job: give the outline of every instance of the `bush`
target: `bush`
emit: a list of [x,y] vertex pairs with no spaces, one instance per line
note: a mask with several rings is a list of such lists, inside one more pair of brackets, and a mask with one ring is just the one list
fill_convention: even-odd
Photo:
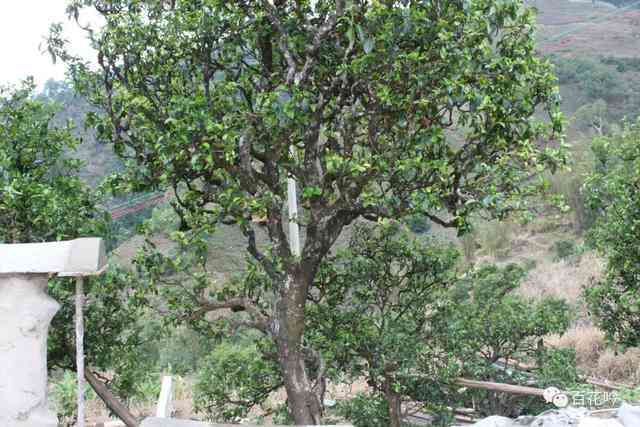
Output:
[[390,423],[388,406],[386,400],[379,396],[374,394],[358,393],[356,396],[348,400],[339,402],[337,410],[340,415],[351,422],[356,427],[388,427]]
[[[520,384],[566,382],[566,373],[576,363],[564,358],[565,371],[561,372],[553,369],[548,363],[562,357],[552,353],[544,346],[543,337],[551,333],[563,334],[570,324],[569,307],[564,301],[548,297],[536,302],[514,294],[525,276],[525,271],[520,267],[512,264],[502,268],[492,265],[485,265],[467,273],[451,291],[447,308],[440,313],[433,328],[438,331],[442,346],[462,361],[461,375],[472,379]],[[451,398],[449,405],[471,405],[473,400],[480,408],[480,412],[486,415],[497,414],[508,416],[516,416],[522,413],[540,409],[541,400],[500,394],[481,390],[471,390]],[[514,361],[537,362],[537,369],[532,373],[522,372],[499,361]]]
[[[597,216],[597,212],[590,208],[586,201],[583,191],[584,179],[583,174],[576,172],[572,173],[562,173],[554,175],[551,179],[551,191],[555,194],[561,196],[564,203],[568,205],[569,211],[573,218],[573,225],[574,229],[578,234],[587,231],[593,224]],[[553,228],[546,228],[545,231],[552,231],[558,224]],[[578,168],[582,170],[583,166],[579,164]]]
[[[399,415],[402,401],[421,402],[428,411],[447,418],[448,408],[480,402],[483,413],[517,415],[529,408],[539,409],[544,402],[534,398],[506,397],[483,391],[476,391],[460,394],[454,380],[461,375],[480,380],[527,384],[531,381],[562,384],[571,381],[574,363],[567,355],[554,353],[543,345],[543,337],[553,333],[562,334],[570,324],[569,305],[553,297],[535,301],[514,294],[526,274],[520,266],[512,265],[502,268],[490,265],[472,270],[461,276],[457,268],[457,253],[445,245],[411,239],[391,224],[383,224],[376,228],[356,227],[348,249],[342,251],[321,270],[314,294],[321,295],[327,302],[308,312],[309,325],[307,334],[309,344],[322,351],[329,368],[350,378],[365,378],[371,394],[366,397],[360,396],[342,408],[350,414],[349,420],[358,425],[400,426]],[[501,359],[510,360],[515,358],[529,363],[539,362],[535,373],[527,374],[497,364]],[[557,369],[563,362],[567,365],[562,372]]]
[[608,100],[627,95],[625,92],[627,88],[623,80],[618,78],[617,72],[607,65],[602,63],[600,59],[591,57],[575,57],[569,58],[553,57],[552,60],[555,66],[556,73],[561,84],[577,84],[589,100],[607,99]]
[[576,261],[579,257],[581,251],[579,247],[574,240],[567,239],[565,240],[561,240],[554,243],[553,247],[555,254],[555,261],[570,261],[568,262]]
[[617,71],[622,73],[624,72],[631,71],[640,72],[640,57],[606,57],[602,59],[603,63],[610,65],[614,65]]
[[609,125],[610,115],[606,101],[599,99],[594,102],[583,105],[575,112],[572,118],[579,130],[584,131],[592,131],[599,135],[607,133],[611,130]]
[[[66,427],[71,427],[75,425],[77,420],[77,380],[76,373],[71,371],[63,371],[59,379],[53,382],[51,390],[51,399],[53,402],[60,425]],[[85,400],[91,400],[96,398],[95,394],[89,385],[85,385]]]
[[606,332],[609,339],[624,346],[637,346],[640,342],[640,280],[640,247],[637,242],[640,238],[640,194],[637,189],[640,178],[640,120],[635,124],[625,126],[624,130],[609,137],[596,139],[593,145],[596,160],[594,166],[594,171],[587,180],[586,189],[590,206],[599,213],[598,220],[588,236],[589,243],[599,250],[601,254],[607,257],[606,277],[594,283],[585,290],[585,296],[591,313],[595,315],[601,328]]
[[444,301],[441,297],[456,280],[455,267],[459,255],[452,246],[425,239],[418,240],[407,233],[395,222],[386,222],[375,227],[355,226],[349,246],[324,265],[315,284],[314,293],[324,296],[324,302],[308,310],[307,336],[310,344],[322,352],[332,369],[351,379],[365,377],[375,399],[385,398],[389,421],[380,425],[397,427],[401,425],[402,400],[406,397],[423,402],[439,399],[439,384],[447,380],[450,373],[448,355],[433,346],[432,333],[428,320]]
[[194,392],[194,400],[196,411],[204,413],[207,419],[213,421],[235,421],[239,418],[246,417],[251,408],[264,402],[270,393],[283,385],[277,364],[271,360],[267,360],[255,345],[245,345],[222,343],[204,360],[202,368],[198,371]]

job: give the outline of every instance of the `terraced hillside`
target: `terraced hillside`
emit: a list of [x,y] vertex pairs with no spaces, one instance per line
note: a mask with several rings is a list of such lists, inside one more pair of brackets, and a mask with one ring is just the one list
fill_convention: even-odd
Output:
[[538,9],[539,41],[539,48],[542,53],[547,54],[553,53],[567,56],[598,55],[627,57],[640,56],[640,10],[632,6],[617,8],[607,3],[597,2],[595,6],[589,1],[549,0],[536,0],[531,2]]

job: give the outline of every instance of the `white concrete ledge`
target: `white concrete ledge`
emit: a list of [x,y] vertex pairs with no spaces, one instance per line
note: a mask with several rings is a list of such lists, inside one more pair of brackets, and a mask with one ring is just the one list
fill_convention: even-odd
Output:
[[33,273],[52,274],[57,274],[61,276],[81,276],[98,274],[103,271],[106,265],[106,255],[103,240],[99,238],[82,238],[68,241],[20,244],[0,244],[0,274],[29,274]]

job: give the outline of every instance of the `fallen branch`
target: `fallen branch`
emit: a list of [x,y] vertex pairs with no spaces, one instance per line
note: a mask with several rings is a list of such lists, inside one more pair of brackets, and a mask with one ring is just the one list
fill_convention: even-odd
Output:
[[589,378],[585,381],[589,384],[606,389],[618,391],[624,389],[624,386],[607,382],[604,382],[596,379],[590,378]]
[[107,407],[125,423],[127,427],[138,427],[139,425],[138,421],[128,409],[127,407],[123,405],[120,401],[103,382],[98,379],[88,368],[85,368],[85,378],[99,397],[103,400]]
[[476,419],[468,416],[460,415],[454,415],[455,420],[460,422],[469,423],[474,423],[478,420]]

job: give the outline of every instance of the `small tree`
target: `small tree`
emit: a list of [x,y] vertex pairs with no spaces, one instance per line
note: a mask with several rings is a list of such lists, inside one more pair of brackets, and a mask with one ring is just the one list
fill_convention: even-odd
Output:
[[574,114],[573,119],[580,130],[592,130],[598,137],[608,132],[610,126],[608,122],[609,114],[607,103],[604,100],[600,99],[594,102],[586,104],[580,107]]
[[[269,277],[269,287],[237,290],[232,298],[221,300],[200,296],[200,313],[242,306],[252,316],[249,324],[273,339],[288,396],[289,409],[297,424],[318,424],[323,409],[309,364],[318,364],[304,344],[306,301],[321,263],[345,227],[360,217],[376,220],[420,212],[435,223],[465,231],[469,214],[482,208],[498,216],[523,207],[522,196],[538,194],[538,173],[563,164],[559,99],[550,65],[535,56],[533,11],[516,0],[397,2],[327,0],[311,1],[252,1],[182,0],[176,1],[73,0],[68,11],[77,18],[85,6],[93,6],[105,21],[100,31],[89,31],[100,68],[95,73],[65,52],[58,25],[50,37],[50,52],[68,61],[79,89],[104,112],[93,120],[101,138],[111,142],[129,167],[127,174],[114,182],[128,191],[172,187],[183,230],[209,230],[219,223],[237,224],[246,237],[248,252]],[[297,180],[304,215],[290,219],[286,213],[287,177]],[[300,256],[293,253],[285,230],[290,220],[302,225],[305,238]],[[269,242],[258,246],[254,218],[264,218]],[[550,114],[551,123],[545,125],[532,119],[539,106]]]
[[[535,301],[518,296],[515,292],[526,274],[523,269],[516,265],[501,266],[486,265],[467,272],[451,289],[447,298],[449,302],[433,321],[433,328],[439,333],[438,340],[443,348],[452,353],[461,363],[460,375],[479,380],[521,384],[533,381],[540,387],[554,386],[561,387],[572,385],[578,380],[575,368],[575,361],[568,355],[545,348],[543,337],[549,334],[563,334],[571,324],[570,307],[565,301],[550,297]],[[500,414],[511,416],[518,416],[523,407],[540,401],[483,391],[452,395],[451,405],[458,399],[465,404],[472,404],[471,395],[485,415]],[[536,368],[532,373],[523,373],[518,367],[518,362],[532,362]],[[559,371],[555,362],[559,358],[566,362]]]
[[640,120],[634,124],[626,124],[623,130],[609,137],[596,139],[593,144],[596,161],[594,171],[588,178],[585,187],[590,207],[600,214],[588,240],[607,258],[607,265],[604,277],[594,282],[584,290],[591,313],[595,315],[601,327],[612,341],[625,346],[636,346],[640,344],[640,263],[640,251],[638,241],[640,230],[640,198],[638,190],[640,183]]
[[0,90],[0,241],[7,243],[39,242],[65,239],[84,234],[99,227],[100,221],[95,207],[96,199],[84,186],[77,176],[80,163],[66,156],[68,152],[74,149],[78,142],[71,134],[70,124],[55,127],[49,126],[57,110],[54,105],[32,100],[34,85],[32,80],[27,80],[18,89],[6,88]]
[[[77,177],[81,164],[70,156],[79,141],[71,134],[71,123],[57,126],[52,122],[58,109],[56,104],[35,100],[33,96],[34,84],[28,80],[18,89],[5,88],[0,91],[0,241],[8,243],[25,243],[62,240],[85,236],[103,236],[109,240],[109,226],[108,215],[97,207],[98,197]],[[92,386],[99,383],[93,372],[97,369],[115,369],[121,374],[115,382],[124,393],[132,387],[132,368],[136,366],[132,353],[138,339],[134,326],[140,312],[137,306],[128,304],[128,296],[132,283],[127,273],[112,267],[103,277],[86,279],[87,285],[85,348],[88,368],[86,372]],[[62,306],[53,320],[49,338],[48,359],[50,368],[75,369],[75,348],[73,283],[68,279],[55,279],[49,281],[49,292]],[[115,398],[111,393],[98,392],[110,408],[114,408]],[[131,419],[130,414],[117,410],[119,416]]]
[[408,397],[421,402],[442,401],[442,396],[438,396],[439,385],[446,382],[449,365],[448,355],[437,346],[431,318],[446,305],[445,292],[456,280],[455,264],[459,255],[452,246],[438,245],[434,242],[420,242],[399,230],[397,224],[386,223],[376,228],[360,226],[355,228],[348,248],[326,261],[318,276],[310,295],[311,299],[317,298],[318,304],[308,307],[308,337],[325,356],[328,367],[353,380],[364,377],[374,393],[387,399],[389,426],[400,427],[404,414],[401,403]]
[[223,343],[207,356],[199,373],[195,388],[195,406],[198,411],[206,413],[207,417],[214,421],[236,421],[240,418],[245,418],[252,407],[263,403],[271,393],[282,387],[282,377],[275,361],[264,358],[262,352],[254,345],[249,343],[233,344]]

